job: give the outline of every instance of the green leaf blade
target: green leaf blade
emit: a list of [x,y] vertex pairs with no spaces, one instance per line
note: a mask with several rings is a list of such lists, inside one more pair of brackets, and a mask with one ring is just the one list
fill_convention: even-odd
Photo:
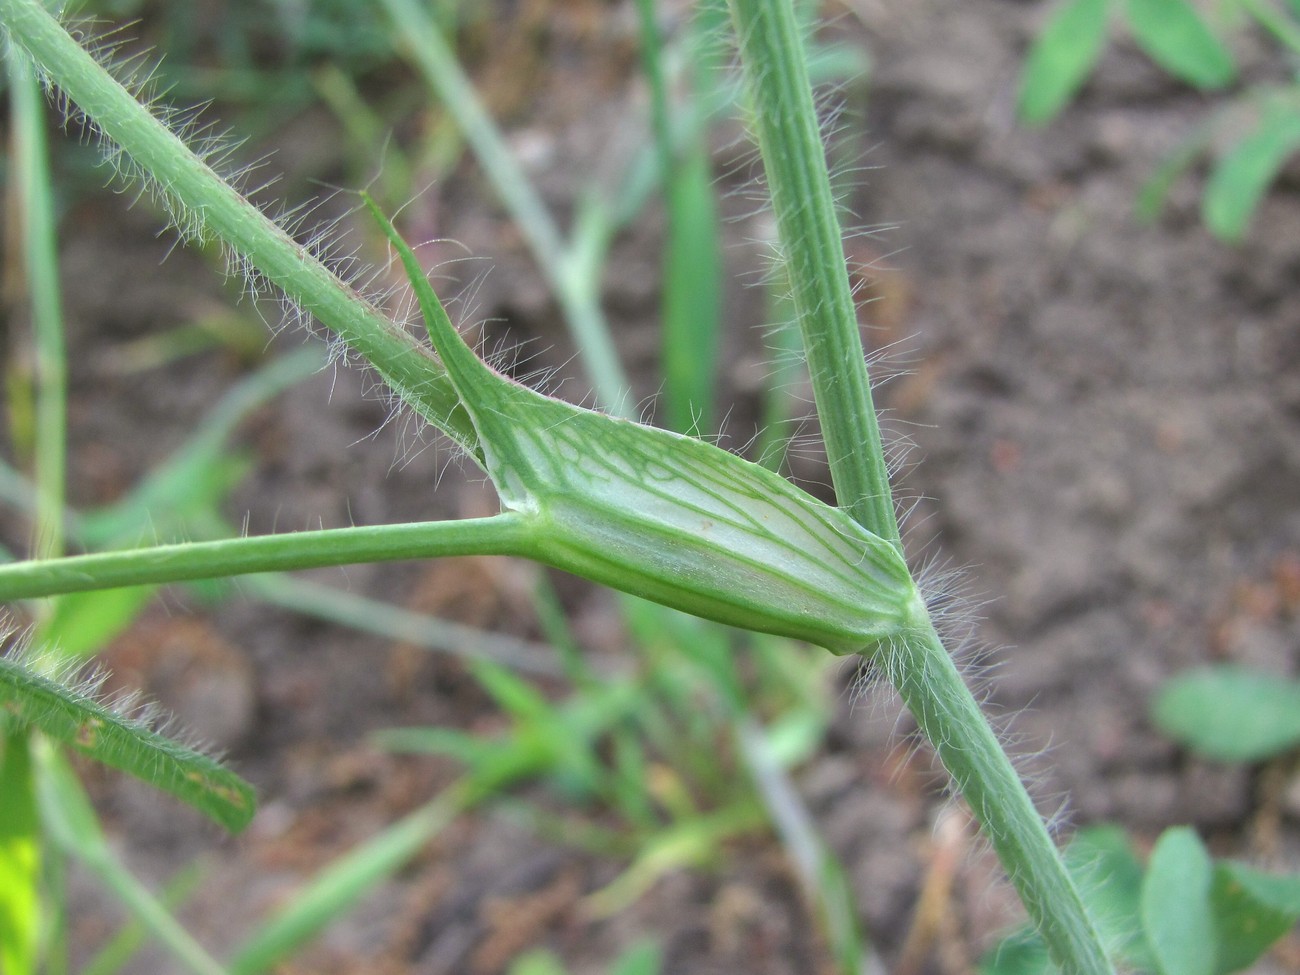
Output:
[[154,731],[145,718],[125,715],[93,698],[94,682],[82,690],[37,672],[33,667],[11,654],[0,658],[0,707],[19,724],[36,728],[52,740],[68,746],[101,763],[128,773],[186,802],[234,833],[244,829],[256,810],[253,790],[245,781],[208,756]]
[[1300,148],[1300,107],[1279,102],[1269,108],[1255,131],[1240,142],[1217,163],[1212,172],[1202,200],[1202,214],[1207,225],[1218,237],[1231,242],[1239,241],[1245,234],[1252,216],[1267,190],[1288,158]]
[[1212,863],[1200,840],[1189,827],[1167,829],[1154,848],[1142,886],[1141,901],[1141,916],[1151,950],[1162,975],[1213,975],[1216,946],[1210,900],[1212,877]]
[[1214,760],[1229,762],[1248,762],[1262,760],[1300,743],[1300,684],[1241,667],[1219,666],[1192,671],[1170,681],[1161,689],[1152,706],[1152,719],[1164,733],[1201,755]]
[[1221,862],[1216,865],[1211,896],[1218,950],[1216,956],[1215,975],[1222,975],[1241,970],[1252,964],[1276,941],[1287,933],[1300,919],[1300,874],[1283,875],[1269,874],[1239,863]]
[[1155,62],[1172,75],[1202,90],[1222,88],[1232,81],[1236,73],[1236,67],[1231,54],[1191,5],[1184,0],[1126,0],[1124,8],[1126,20],[1136,42]]
[[1021,77],[1017,110],[1023,122],[1032,125],[1045,124],[1057,115],[1081,88],[1100,56],[1105,39],[1109,8],[1108,0],[1068,0],[1052,13],[1029,51]]

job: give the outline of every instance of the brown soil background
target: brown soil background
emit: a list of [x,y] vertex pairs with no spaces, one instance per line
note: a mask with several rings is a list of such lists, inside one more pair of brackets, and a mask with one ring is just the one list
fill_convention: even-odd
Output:
[[[1146,702],[1168,676],[1206,661],[1235,661],[1294,676],[1300,654],[1300,195],[1294,166],[1270,195],[1241,247],[1216,243],[1197,220],[1198,174],[1180,181],[1158,226],[1139,226],[1132,213],[1135,191],[1208,108],[1121,42],[1112,45],[1079,102],[1048,129],[1026,132],[1012,120],[1017,67],[1043,9],[1029,3],[866,0],[834,9],[837,30],[873,58],[869,80],[843,96],[865,121],[839,137],[860,166],[851,201],[863,225],[891,227],[852,244],[854,258],[870,263],[864,333],[875,349],[902,343],[904,372],[881,392],[891,428],[916,444],[899,495],[922,498],[909,518],[915,550],[960,566],[982,606],[972,661],[1046,810],[1062,807],[1062,829],[1115,820],[1146,844],[1168,825],[1193,823],[1216,851],[1278,868],[1300,869],[1300,782],[1294,765],[1234,769],[1194,760],[1151,729]],[[202,942],[220,952],[313,871],[452,780],[451,763],[396,761],[366,741],[375,729],[417,723],[492,729],[493,713],[460,664],[237,599],[213,605],[170,592],[105,657],[122,681],[146,686],[257,784],[264,807],[246,837],[225,839],[188,811],[120,777],[88,773],[118,848],[155,885],[196,855],[209,872],[182,915]],[[609,881],[621,866],[538,837],[506,809],[460,819],[414,864],[286,971],[492,973],[522,947],[549,945],[578,973],[605,971],[622,946],[646,934],[659,940],[670,973],[830,971],[827,955],[774,839],[754,837],[713,870],[672,875],[613,921],[585,919],[579,897]],[[72,503],[108,502],[169,452],[247,364],[227,353],[208,353],[129,375],[109,366],[124,343],[223,308],[233,295],[202,256],[175,249],[147,207],[89,191],[76,198],[61,227],[72,360]],[[952,855],[959,865],[937,944],[921,971],[962,973],[1016,910],[992,863],[889,697],[854,708],[846,692],[826,749],[796,775],[824,836],[849,870],[869,935],[887,964],[896,962],[928,870]],[[491,489],[387,413],[356,369],[317,375],[247,423],[239,439],[257,463],[227,509],[252,532],[488,514]],[[629,3],[507,3],[477,38],[471,67],[551,205],[564,215],[645,107]],[[538,349],[540,364],[563,370],[572,351],[545,287],[469,156],[406,211],[410,237],[452,237],[491,267],[466,315],[493,320],[492,337]],[[489,560],[327,571],[317,579],[480,626],[536,636],[526,595],[533,568]],[[662,217],[655,206],[616,245],[604,293],[621,349],[647,402],[657,392],[655,310]],[[315,106],[279,126],[271,168],[289,174],[273,191],[286,201],[364,182],[382,155],[349,153],[331,115]],[[755,377],[762,375],[762,293],[732,287],[721,403],[732,403],[727,443],[743,446],[754,433]],[[762,217],[739,191],[728,196],[728,263],[738,280],[761,266]],[[606,595],[566,586],[577,630],[595,653],[620,653]],[[78,957],[112,930],[117,910],[78,875],[71,924]],[[419,136],[429,108],[416,99],[410,116],[391,120],[399,143]],[[1297,970],[1300,947],[1294,938],[1258,970]],[[718,172],[734,173],[745,152],[720,133]],[[148,950],[131,971],[174,971],[166,957]],[[814,458],[797,471],[813,485],[826,479]],[[377,86],[419,88],[393,68]],[[26,529],[10,518],[6,541],[21,549]],[[581,400],[583,381],[570,373],[560,392]],[[1248,73],[1264,62],[1248,43],[1242,52]]]

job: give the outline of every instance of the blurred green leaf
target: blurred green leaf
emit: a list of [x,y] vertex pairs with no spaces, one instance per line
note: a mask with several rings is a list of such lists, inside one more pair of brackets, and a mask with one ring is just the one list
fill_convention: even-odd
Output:
[[1018,109],[1021,119],[1028,124],[1043,124],[1053,118],[1071,99],[1083,84],[1100,55],[1105,38],[1109,9],[1108,0],[1068,0],[1052,13],[1031,47],[1021,76]]
[[1276,941],[1288,932],[1300,918],[1300,875],[1278,875],[1265,873],[1244,865],[1232,862],[1221,862],[1216,865],[1211,897],[1217,940],[1215,975],[1238,971],[1253,963]]
[[663,308],[664,359],[667,415],[665,424],[676,432],[707,436],[713,433],[717,351],[721,326],[720,283],[722,279],[720,235],[708,146],[702,141],[674,166],[667,188],[669,239],[666,252]]
[[1153,701],[1152,714],[1155,724],[1167,735],[1205,757],[1222,761],[1254,761],[1266,758],[1300,743],[1300,683],[1236,666],[1221,666],[1197,670],[1177,677],[1165,684]]
[[1167,829],[1157,842],[1150,859],[1141,892],[1141,918],[1156,962],[1163,975],[1213,975],[1216,946],[1210,899],[1213,870],[1209,855],[1193,830],[1185,827]]
[[1088,911],[1114,955],[1137,967],[1154,968],[1141,924],[1141,891],[1144,871],[1128,836],[1121,827],[1107,825],[1080,830],[1064,852],[1067,866],[1077,881]]
[[610,975],[656,975],[661,969],[661,952],[654,942],[641,942],[630,947],[619,959],[611,970]]
[[152,586],[136,586],[68,594],[55,599],[53,613],[40,624],[37,641],[54,647],[60,655],[75,657],[90,655],[102,649],[114,638],[126,630],[148,604],[157,588]]
[[36,971],[40,923],[39,885],[41,864],[38,823],[28,737],[20,730],[11,729],[0,735],[0,891],[0,972],[22,975]]
[[511,964],[507,971],[509,975],[567,975],[567,970],[559,959],[551,951],[544,949],[535,949],[518,956]]
[[1191,5],[1184,0],[1126,0],[1124,8],[1127,22],[1137,44],[1158,64],[1172,75],[1201,89],[1221,88],[1233,80],[1236,70],[1231,54]]
[[1143,184],[1138,193],[1136,208],[1138,219],[1145,222],[1155,221],[1164,205],[1165,200],[1174,182],[1190,168],[1200,155],[1207,151],[1213,140],[1215,126],[1211,123],[1203,123],[1172,152],[1165,159],[1153,174]]
[[1300,147],[1300,106],[1284,99],[1272,103],[1265,112],[1256,130],[1241,141],[1217,163],[1209,179],[1202,202],[1203,216],[1211,231],[1225,240],[1236,241],[1244,235],[1252,215],[1264,194],[1289,156]]

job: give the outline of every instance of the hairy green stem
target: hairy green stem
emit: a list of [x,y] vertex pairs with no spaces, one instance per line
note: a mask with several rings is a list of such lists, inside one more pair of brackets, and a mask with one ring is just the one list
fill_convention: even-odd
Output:
[[[790,0],[731,0],[758,134],[801,327],[837,497],[857,522],[901,547],[891,493],[822,145],[795,18]],[[875,654],[977,816],[1056,962],[1070,975],[1108,975],[1113,972],[1095,929],[1032,801],[935,631],[930,627],[881,644]]]
[[431,422],[473,450],[477,449],[471,426],[435,357],[340,280],[319,260],[221,178],[174,133],[99,65],[36,0],[0,0],[0,20],[12,40],[28,51],[49,79],[74,102],[103,134],[129,156],[169,200],[179,224],[194,224],[218,237],[368,361],[399,396]]
[[888,475],[851,288],[799,31],[789,1],[731,0],[751,102],[751,109],[791,286],[838,504],[861,524],[901,548]]
[[369,562],[405,560],[461,555],[513,555],[535,557],[535,530],[529,517],[509,513],[487,518],[307,531],[92,554],[48,561],[25,561],[0,566],[0,602],[22,598],[146,584],[160,584],[274,571],[284,571]]

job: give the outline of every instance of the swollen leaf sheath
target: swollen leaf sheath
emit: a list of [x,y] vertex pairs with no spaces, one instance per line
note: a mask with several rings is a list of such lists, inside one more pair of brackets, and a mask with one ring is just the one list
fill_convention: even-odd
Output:
[[864,529],[842,511],[818,501],[777,474],[700,440],[587,410],[535,392],[491,370],[465,344],[443,310],[409,248],[370,203],[405,264],[434,345],[472,421],[485,468],[506,507],[536,519],[534,558],[562,569],[693,614],[740,627],[804,639],[839,653],[863,652],[926,621],[925,608],[900,554],[891,544]]

